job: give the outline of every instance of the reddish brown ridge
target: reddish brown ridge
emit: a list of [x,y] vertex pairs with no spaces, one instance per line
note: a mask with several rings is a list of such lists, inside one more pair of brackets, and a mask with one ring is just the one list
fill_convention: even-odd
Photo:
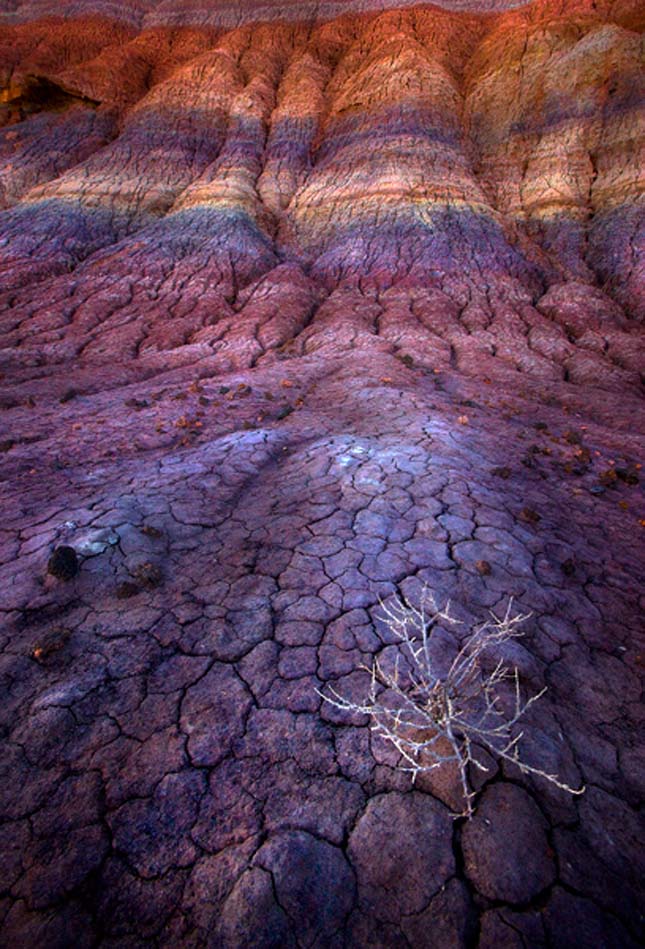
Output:
[[[643,751],[641,721],[644,502],[641,487],[644,282],[642,4],[628,0],[474,4],[139,2],[53,3],[0,1],[0,293],[1,625],[0,944],[9,946],[210,947],[635,947],[641,943]],[[364,721],[321,702],[320,688],[360,697],[365,663],[390,657],[393,638],[380,618],[378,600],[405,594],[414,602],[425,584],[468,625],[514,601],[532,619],[506,661],[518,667],[523,689],[549,688],[525,724],[525,760],[586,791],[579,798],[495,762],[478,779],[475,817],[465,825],[450,816],[462,807],[457,774],[442,768],[410,784],[389,747],[375,740]]]

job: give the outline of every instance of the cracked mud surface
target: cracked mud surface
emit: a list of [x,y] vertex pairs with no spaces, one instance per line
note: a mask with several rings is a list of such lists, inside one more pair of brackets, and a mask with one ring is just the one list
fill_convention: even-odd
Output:
[[[638,4],[546,2],[488,17],[428,8],[345,14],[333,19],[232,26],[225,5],[135,4],[119,23],[99,3],[46,22],[41,4],[1,3],[0,256],[2,522],[0,526],[2,778],[0,782],[0,940],[4,946],[415,947],[636,947],[642,937],[643,659],[643,266],[641,39]],[[327,683],[360,697],[366,681],[358,667],[392,645],[377,604],[395,593],[416,597],[425,583],[468,624],[514,600],[532,618],[508,655],[528,691],[549,687],[525,724],[525,758],[587,792],[576,798],[504,765],[481,777],[476,816],[466,824],[449,816],[461,807],[457,776],[447,769],[411,782],[362,721],[323,703],[317,691]],[[73,547],[78,569],[62,558],[55,577],[47,568],[55,547]]]

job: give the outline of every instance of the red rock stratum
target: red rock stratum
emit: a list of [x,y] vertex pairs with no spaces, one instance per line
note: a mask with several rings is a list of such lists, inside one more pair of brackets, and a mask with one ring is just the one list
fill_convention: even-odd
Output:
[[[645,761],[642,733],[644,503],[642,493],[645,282],[643,5],[633,0],[446,1],[438,6],[369,2],[60,2],[0,0],[0,404],[3,514],[0,529],[2,778],[0,782],[0,938],[2,945],[45,947],[539,947],[632,949],[641,943]],[[526,758],[587,792],[577,798],[494,763],[483,780],[472,822],[450,819],[459,802],[455,774],[436,772],[414,786],[363,722],[320,702],[318,688],[360,689],[360,666],[388,648],[391,638],[379,617],[379,598],[417,594],[425,583],[470,623],[514,600],[531,618],[512,656],[527,690],[549,689],[526,723]]]

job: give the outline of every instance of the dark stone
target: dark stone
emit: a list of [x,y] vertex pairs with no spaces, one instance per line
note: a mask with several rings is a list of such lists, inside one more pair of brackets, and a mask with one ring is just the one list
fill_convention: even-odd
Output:
[[116,595],[118,599],[127,599],[141,592],[141,588],[138,584],[131,581],[123,581],[116,586]]
[[48,561],[48,573],[57,578],[66,581],[72,579],[79,571],[79,564],[77,554],[73,547],[62,545],[54,549]]
[[39,639],[33,649],[31,654],[33,658],[40,662],[44,662],[48,657],[64,648],[72,634],[70,629],[59,627],[52,630]]
[[63,394],[60,398],[60,403],[63,404],[68,402],[72,400],[76,397],[78,393],[74,388],[68,388]]
[[131,574],[135,580],[144,587],[148,589],[153,589],[161,585],[163,578],[162,573],[158,565],[152,562],[145,562],[137,565],[131,570]]
[[635,486],[639,484],[639,478],[636,472],[633,470],[625,468],[616,468],[615,472],[618,479],[631,486]]
[[608,468],[599,475],[599,480],[601,485],[605,487],[614,487],[618,479],[616,471],[612,468]]
[[541,520],[541,516],[537,512],[530,508],[526,507],[520,511],[519,516],[519,520],[531,524],[537,524]]

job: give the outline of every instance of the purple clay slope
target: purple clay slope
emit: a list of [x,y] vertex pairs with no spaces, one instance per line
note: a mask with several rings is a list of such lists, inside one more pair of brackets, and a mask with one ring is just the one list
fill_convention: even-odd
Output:
[[[641,938],[645,756],[642,740],[644,502],[642,493],[645,255],[642,6],[636,2],[393,3],[50,2],[0,2],[0,352],[2,776],[0,782],[0,944],[8,946],[61,947],[537,947],[634,949]],[[587,792],[577,798],[490,761],[470,823],[451,820],[463,804],[450,768],[411,782],[364,722],[320,701],[325,683],[359,698],[366,679],[358,670],[393,641],[379,617],[378,599],[404,593],[414,601],[425,584],[468,625],[508,603],[533,616],[509,655],[527,691],[549,688],[526,722],[525,758]],[[75,549],[80,570],[47,571],[52,551],[61,544]]]

